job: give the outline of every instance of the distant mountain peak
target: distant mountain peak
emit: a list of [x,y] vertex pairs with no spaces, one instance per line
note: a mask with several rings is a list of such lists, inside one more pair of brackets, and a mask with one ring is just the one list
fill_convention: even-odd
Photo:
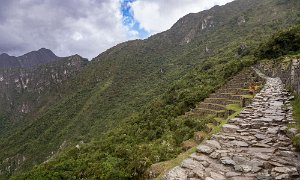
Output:
[[18,58],[19,63],[20,61],[21,67],[31,67],[37,65],[50,63],[49,62],[55,61],[59,59],[59,57],[54,54],[51,50],[45,48],[41,48],[41,49],[27,53],[19,57]]
[[[50,53],[55,55],[50,49],[44,48],[42,48],[36,51],[37,52]],[[33,50],[33,52],[34,52],[34,51]]]
[[57,57],[50,49],[42,48],[36,51],[32,51],[21,56],[18,57],[21,57],[31,55],[39,55],[43,54],[45,55],[52,56],[52,58],[57,58]]
[[42,48],[40,50],[34,51],[29,52],[21,56],[16,57],[14,56],[10,56],[9,54],[5,53],[0,54],[0,68],[7,68],[26,67],[32,67],[37,65],[46,64],[59,59],[59,57],[54,54],[50,49]]
[[1,55],[0,53],[0,56],[7,56],[5,57],[9,56],[11,56],[6,53],[2,53]]
[[38,51],[48,50],[51,51],[50,49],[44,48],[40,48]]

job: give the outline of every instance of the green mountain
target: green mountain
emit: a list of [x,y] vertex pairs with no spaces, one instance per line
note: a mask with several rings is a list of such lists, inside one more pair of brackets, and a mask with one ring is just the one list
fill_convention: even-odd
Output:
[[1,94],[0,99],[0,138],[6,138],[8,134],[4,134],[12,130],[13,134],[16,127],[23,123],[27,124],[26,118],[33,118],[35,114],[42,109],[57,101],[62,95],[63,90],[62,85],[65,84],[66,80],[72,77],[86,65],[88,61],[77,55],[58,59],[53,61],[53,62],[35,66],[23,68],[19,67],[11,68],[4,68],[0,69],[0,90]]
[[[285,28],[300,21],[300,2],[296,0],[238,0],[223,6],[216,6],[211,9],[199,13],[189,14],[182,18],[169,30],[150,37],[149,39],[131,41],[120,44],[99,55],[59,86],[59,93],[50,95],[44,94],[42,99],[51,101],[22,118],[22,123],[18,123],[0,135],[0,176],[4,178],[21,173],[17,178],[36,179],[40,178],[69,179],[83,178],[110,179],[133,179],[142,178],[145,171],[151,164],[176,157],[182,150],[180,146],[181,142],[190,138],[194,132],[202,129],[211,119],[204,117],[200,118],[185,118],[181,116],[214,91],[244,67],[252,65],[255,61],[253,54],[261,41],[277,30]],[[7,121],[1,120],[5,126]],[[33,169],[33,165],[39,165]]]

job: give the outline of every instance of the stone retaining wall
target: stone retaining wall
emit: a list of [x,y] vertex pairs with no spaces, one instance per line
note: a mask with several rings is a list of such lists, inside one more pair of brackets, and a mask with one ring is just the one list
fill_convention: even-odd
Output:
[[276,61],[273,61],[263,62],[255,67],[259,69],[267,75],[271,77],[280,77],[281,79],[288,89],[292,90],[298,97],[299,102],[300,100],[300,59],[295,58],[291,59],[286,58],[286,59],[280,62]]

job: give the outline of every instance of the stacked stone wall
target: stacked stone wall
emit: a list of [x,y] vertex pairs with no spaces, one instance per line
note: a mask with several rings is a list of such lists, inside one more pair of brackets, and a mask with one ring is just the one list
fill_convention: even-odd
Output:
[[279,77],[285,85],[287,89],[291,90],[293,93],[297,95],[299,102],[300,100],[300,59],[292,58],[294,59],[286,59],[280,62],[278,61],[271,61],[260,63],[259,65],[255,66],[267,75],[267,76],[274,77]]

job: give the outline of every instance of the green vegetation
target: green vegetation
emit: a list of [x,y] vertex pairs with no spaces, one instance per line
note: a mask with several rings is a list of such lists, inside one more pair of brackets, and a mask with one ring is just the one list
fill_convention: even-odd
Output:
[[[15,157],[19,154],[26,156],[26,160],[19,168],[16,163],[18,159],[12,162],[0,164],[1,171],[12,164],[11,169],[18,168],[21,172],[12,179],[40,179],[44,178],[55,179],[135,179],[142,178],[146,169],[152,164],[173,159],[183,152],[180,146],[182,142],[191,138],[195,132],[203,130],[212,119],[205,117],[186,117],[182,115],[189,110],[245,67],[249,67],[255,63],[253,51],[261,41],[274,31],[291,25],[298,21],[299,0],[290,0],[280,4],[284,0],[240,0],[223,7],[217,7],[213,10],[197,14],[191,14],[176,23],[169,31],[153,36],[146,40],[137,40],[120,44],[99,55],[82,70],[62,87],[63,91],[56,102],[42,108],[27,116],[22,123],[16,125],[16,128],[8,132],[9,136],[0,137],[0,163],[8,157]],[[201,18],[207,16],[206,12],[213,16],[214,27],[201,30]],[[195,30],[195,35],[187,45],[184,40],[191,30]],[[242,16],[246,19],[246,24],[239,25],[237,20]],[[52,152],[57,156],[46,163],[40,164],[51,156]],[[249,51],[240,52],[241,44],[246,45]],[[7,177],[16,172],[7,172]],[[236,110],[237,106],[229,106]],[[211,50],[205,52],[206,47]]]
[[[17,178],[38,178],[46,176],[53,178],[63,177],[64,178],[80,178],[79,173],[83,177],[104,179],[123,178],[137,178],[143,176],[143,172],[152,164],[174,158],[175,159],[163,165],[168,167],[187,155],[187,153],[183,153],[179,158],[175,158],[181,151],[180,143],[189,139],[198,131],[204,130],[207,124],[213,121],[213,117],[206,118],[197,116],[191,117],[181,116],[177,117],[176,112],[171,109],[179,109],[174,102],[166,106],[151,107],[147,107],[142,115],[134,118],[125,123],[121,127],[110,132],[101,141],[97,141],[83,146],[80,150],[73,148],[66,152],[58,158],[48,163],[35,168],[34,170]],[[236,116],[241,110],[240,105],[232,104],[227,107],[237,112],[228,118]],[[212,126],[212,133],[217,133],[226,122],[226,120],[220,119],[221,124],[217,126]],[[160,117],[153,117],[153,112],[156,112]],[[93,174],[82,174],[79,172],[90,172]],[[106,158],[108,153],[111,158]],[[167,97],[163,95],[162,100]],[[64,168],[60,169],[62,164]],[[71,174],[65,174],[66,171]],[[112,169],[107,169],[107,166]],[[137,173],[132,175],[132,172]],[[122,165],[123,163],[127,166]],[[180,99],[175,102],[180,101]]]
[[[177,156],[181,151],[180,145],[182,141],[189,139],[193,136],[194,132],[203,130],[206,124],[210,122],[210,119],[199,118],[178,117],[190,108],[198,101],[193,98],[198,97],[200,100],[207,96],[216,86],[222,76],[213,75],[209,72],[195,74],[198,78],[199,82],[196,81],[192,84],[183,84],[188,76],[179,81],[181,86],[186,88],[186,90],[173,88],[160,98],[152,102],[151,106],[145,107],[140,114],[130,118],[118,128],[116,128],[109,132],[99,141],[95,141],[83,146],[80,150],[72,148],[64,153],[58,158],[44,165],[38,167],[22,177],[37,178],[47,176],[54,178],[60,177],[69,178],[75,177],[79,179],[81,174],[83,177],[104,179],[127,178],[140,177],[151,164],[171,159]],[[191,88],[198,87],[193,94],[185,93]],[[64,168],[57,166],[58,164],[62,164]],[[215,86],[212,86],[212,82],[215,82]],[[65,174],[66,171],[72,174]],[[86,174],[79,173],[84,171]]]
[[260,46],[256,56],[261,59],[272,59],[280,57],[289,54],[295,54],[299,53],[300,49],[300,24],[289,28],[290,29],[280,31],[271,37],[268,41],[264,43]]
[[[300,102],[296,99],[292,101],[293,111],[293,115],[294,119],[296,122],[295,129],[296,127],[299,131],[300,133]],[[293,139],[293,143],[296,147],[300,149],[300,137],[294,137]]]
[[229,104],[225,107],[229,110],[232,110],[236,112],[239,112],[241,109],[241,105],[239,104]]

